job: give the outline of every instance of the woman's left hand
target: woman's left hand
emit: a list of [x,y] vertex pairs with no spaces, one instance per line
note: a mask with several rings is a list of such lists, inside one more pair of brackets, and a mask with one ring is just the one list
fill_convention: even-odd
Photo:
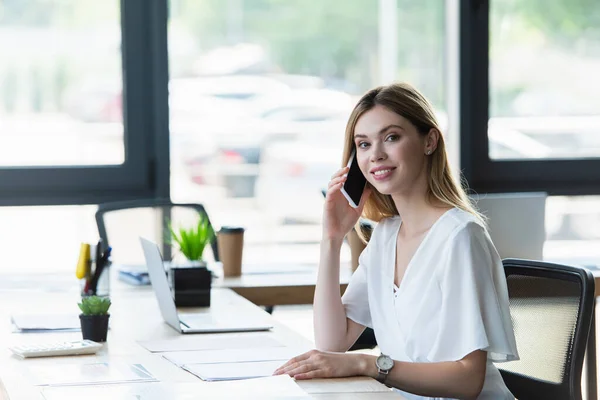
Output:
[[319,378],[328,378],[347,377],[361,375],[364,354],[355,354],[327,352],[316,350],[312,350],[308,352],[295,357],[291,359],[275,371],[273,375],[281,375],[286,374],[297,380]]

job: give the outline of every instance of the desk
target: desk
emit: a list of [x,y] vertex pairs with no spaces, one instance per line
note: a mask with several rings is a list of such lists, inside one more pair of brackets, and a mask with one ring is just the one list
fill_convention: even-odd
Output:
[[[177,338],[182,336],[164,323],[158,309],[154,293],[148,290],[141,291],[116,291],[112,297],[111,318],[107,344],[96,356],[85,356],[49,358],[22,360],[10,354],[8,350],[4,351],[0,365],[0,374],[3,384],[0,388],[0,395],[4,389],[5,399],[40,399],[39,389],[31,385],[22,374],[27,365],[44,364],[56,365],[62,363],[89,363],[95,361],[123,361],[131,363],[141,363],[161,382],[197,382],[197,378],[167,361],[159,354],[149,352],[138,344],[138,340]],[[53,313],[78,312],[76,305],[78,298],[78,292],[66,292],[54,293],[42,292],[37,296],[29,292],[1,292],[0,297],[0,339],[4,348],[19,344],[26,344],[64,340],[76,340],[82,338],[79,332],[28,334],[10,333],[10,322],[9,317],[11,313]],[[209,313],[233,312],[268,320],[274,325],[274,329],[266,334],[289,346],[309,344],[304,338],[278,323],[262,310],[228,289],[212,290],[212,306]],[[354,393],[351,399],[403,399],[398,395],[387,390],[379,393]],[[338,394],[312,395],[317,399],[337,399],[348,398],[348,394]],[[349,380],[380,385],[369,378],[346,378]],[[318,380],[311,383],[319,385],[327,385],[329,380]]]
[[[313,302],[317,273],[315,265],[315,271],[284,273],[250,274],[243,274],[239,277],[217,278],[213,284],[216,287],[221,287],[230,288],[238,294],[255,304],[263,306],[286,305],[312,304]],[[345,291],[351,276],[351,272],[349,268],[342,268],[340,275],[341,287],[341,294]]]

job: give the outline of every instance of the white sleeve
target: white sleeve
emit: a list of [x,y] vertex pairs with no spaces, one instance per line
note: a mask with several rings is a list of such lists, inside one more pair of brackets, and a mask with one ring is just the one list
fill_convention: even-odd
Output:
[[510,361],[519,359],[510,315],[506,282],[502,263],[483,227],[471,221],[465,226],[459,229],[449,241],[450,245],[438,271],[442,300],[439,328],[429,355],[443,361],[456,361],[476,350],[487,351],[489,360],[496,362]]
[[371,249],[374,245],[375,233],[374,231],[371,239],[368,244],[359,257],[359,265],[353,274],[347,287],[342,297],[342,304],[344,305],[347,317],[359,324],[372,328],[372,323],[368,299],[368,291],[367,266],[369,265]]

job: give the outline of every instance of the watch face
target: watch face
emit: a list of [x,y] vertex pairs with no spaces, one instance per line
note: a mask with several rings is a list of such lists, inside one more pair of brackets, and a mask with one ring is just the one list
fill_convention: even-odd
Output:
[[389,356],[385,355],[381,355],[376,359],[376,363],[379,369],[387,371],[391,369],[394,365],[394,362]]

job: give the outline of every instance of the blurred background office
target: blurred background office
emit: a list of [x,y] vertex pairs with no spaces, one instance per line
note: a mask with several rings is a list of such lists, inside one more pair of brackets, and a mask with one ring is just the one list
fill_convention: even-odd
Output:
[[[96,241],[95,205],[107,201],[170,196],[174,201],[203,203],[215,225],[242,225],[246,227],[245,262],[318,262],[322,189],[339,165],[345,122],[357,98],[368,88],[395,80],[408,81],[424,92],[434,105],[449,141],[455,169],[462,168],[474,192],[546,192],[544,259],[575,259],[580,263],[600,264],[600,78],[600,3],[596,0],[491,0],[487,1],[429,0],[309,0],[0,0],[0,205],[0,274],[62,274],[70,280],[81,241]],[[343,259],[351,258],[346,248]]]

